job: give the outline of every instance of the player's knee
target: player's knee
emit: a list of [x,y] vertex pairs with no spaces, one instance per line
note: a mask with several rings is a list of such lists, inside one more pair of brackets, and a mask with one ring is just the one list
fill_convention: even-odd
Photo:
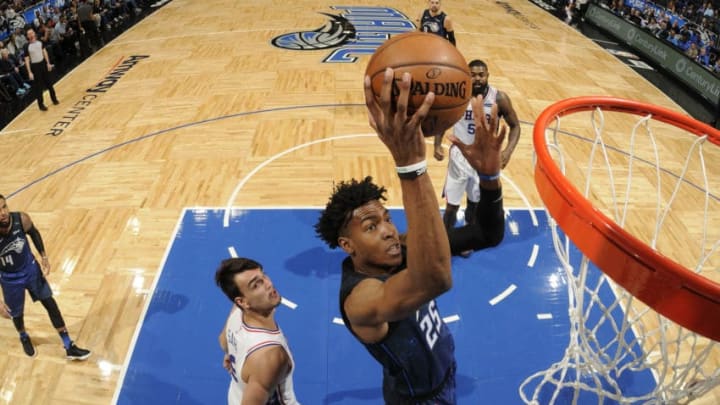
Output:
[[497,227],[492,230],[488,235],[487,242],[488,240],[489,247],[494,247],[500,244],[504,238],[505,231],[504,222],[503,226]]
[[503,241],[505,233],[505,219],[504,212],[496,217],[496,219],[493,224],[489,228],[487,235],[487,239],[490,246],[494,247],[498,245]]

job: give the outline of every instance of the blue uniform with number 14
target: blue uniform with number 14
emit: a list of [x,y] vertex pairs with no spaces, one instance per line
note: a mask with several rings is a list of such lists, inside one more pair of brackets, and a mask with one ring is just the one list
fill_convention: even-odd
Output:
[[32,253],[22,223],[22,218],[20,212],[11,212],[10,216],[12,223],[7,235],[0,235],[0,283],[5,303],[10,309],[10,316],[14,318],[22,316],[24,312],[25,296],[25,290],[27,289],[33,301],[42,300],[52,297],[52,291]]
[[[454,354],[454,339],[439,313],[435,300],[431,300],[420,308],[412,315],[399,321],[390,322],[387,334],[381,341],[371,344],[362,343],[368,351],[383,367],[383,395],[386,404],[438,405],[455,404],[455,376],[456,364]],[[353,335],[358,338],[351,329],[349,320],[344,310],[344,302],[356,285],[369,276],[356,272],[350,257],[344,259],[340,295],[340,309],[344,323]],[[384,281],[389,276],[377,278]],[[400,268],[406,268],[404,263]]]

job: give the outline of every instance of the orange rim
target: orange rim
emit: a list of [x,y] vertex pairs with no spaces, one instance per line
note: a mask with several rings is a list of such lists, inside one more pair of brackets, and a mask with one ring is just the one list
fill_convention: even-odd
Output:
[[599,107],[604,111],[613,111],[645,116],[651,113],[653,119],[673,125],[699,136],[708,135],[708,140],[714,144],[720,146],[720,131],[690,117],[665,108],[639,102],[610,97],[590,96],[566,99],[551,105],[542,112],[535,123],[533,137],[537,160],[535,171],[535,182],[539,193],[548,211],[565,233],[574,243],[594,264],[619,285],[659,313],[686,328],[716,341],[720,340],[720,285],[688,269],[656,251],[624,230],[616,223],[594,207],[572,184],[562,173],[550,156],[546,143],[545,130],[558,117]]

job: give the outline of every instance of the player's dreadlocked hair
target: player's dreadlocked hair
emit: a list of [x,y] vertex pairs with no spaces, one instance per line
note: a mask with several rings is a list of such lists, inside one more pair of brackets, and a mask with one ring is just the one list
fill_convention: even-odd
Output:
[[352,212],[357,208],[371,201],[376,200],[384,201],[386,189],[378,186],[372,183],[372,177],[368,176],[361,181],[354,179],[347,181],[343,181],[336,185],[330,198],[315,227],[316,234],[333,249],[338,248],[338,239],[341,233],[351,218]]

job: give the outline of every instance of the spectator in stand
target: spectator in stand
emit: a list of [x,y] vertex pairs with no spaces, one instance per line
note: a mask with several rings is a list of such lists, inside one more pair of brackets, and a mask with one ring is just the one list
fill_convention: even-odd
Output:
[[574,25],[577,21],[576,15],[577,13],[575,2],[574,0],[569,0],[566,4],[561,12],[561,18],[566,24],[570,25]]
[[696,43],[695,42],[691,42],[688,48],[685,52],[686,55],[690,58],[695,60],[699,55],[699,50]]
[[716,58],[714,63],[712,67],[712,71],[717,74],[720,74],[720,58]]
[[20,97],[25,95],[31,86],[25,82],[23,78],[20,74],[20,71],[14,60],[11,58],[8,50],[3,47],[0,51],[0,76],[2,80],[16,96]]
[[704,6],[703,9],[703,16],[709,19],[710,20],[712,20],[714,16],[714,7],[712,2],[711,1],[707,1]]
[[12,56],[17,56],[18,52],[15,46],[14,36],[15,34],[13,33],[5,44],[5,48],[9,51]]
[[101,33],[106,25],[103,17],[105,13],[104,8],[100,0],[93,0],[93,18],[97,26]]
[[93,5],[87,0],[78,0],[80,1],[77,8],[77,19],[84,33],[93,52],[97,51],[102,45],[98,27],[93,16]]
[[651,15],[648,20],[648,22],[645,28],[649,31],[654,35],[656,36],[660,29],[660,26],[656,19],[654,15]]
[[63,13],[53,30],[53,34],[51,37],[51,41],[58,45],[56,45],[57,52],[61,52],[66,57],[77,55],[77,50],[75,47],[75,33],[72,28],[68,25],[67,18]]
[[[22,31],[22,28],[17,28],[14,34],[14,36],[13,40],[15,44],[15,48],[18,50],[23,50],[25,46],[28,42],[25,36]],[[19,55],[16,53],[17,56],[21,56]]]
[[639,9],[635,8],[632,8],[629,15],[627,17],[628,20],[633,23],[639,26],[641,26],[642,20],[641,14]]
[[668,26],[667,21],[663,20],[661,20],[660,19],[658,28],[655,34],[656,37],[662,40],[667,40],[667,39],[669,35],[669,30]]
[[37,29],[37,36],[39,40],[48,46],[49,46],[52,29],[48,27],[46,23],[42,22]]
[[695,13],[694,5],[691,3],[689,3],[682,7],[681,11],[681,15],[686,21],[690,21],[694,19]]
[[710,58],[707,50],[708,50],[707,46],[702,46],[704,47],[699,48],[698,55],[695,57],[695,61],[700,64],[707,68],[710,66]]

